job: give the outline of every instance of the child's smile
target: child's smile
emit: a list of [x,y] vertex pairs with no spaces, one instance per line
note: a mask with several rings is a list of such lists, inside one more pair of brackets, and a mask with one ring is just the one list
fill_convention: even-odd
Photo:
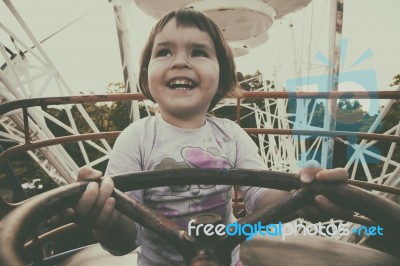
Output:
[[171,88],[171,89],[182,90],[189,90],[194,88],[198,85],[196,83],[189,79],[181,78],[177,77],[168,82],[167,86]]
[[[207,32],[202,31],[194,27],[187,27],[181,26],[177,27],[175,19],[171,19],[165,26],[161,32],[159,32],[155,38],[150,61],[148,67],[148,82],[150,91],[152,96],[159,105],[162,117],[168,122],[177,126],[181,126],[194,128],[202,126],[205,120],[205,115],[213,98],[217,92],[219,83],[219,65],[213,41]],[[183,121],[191,121],[190,125],[180,123]]]

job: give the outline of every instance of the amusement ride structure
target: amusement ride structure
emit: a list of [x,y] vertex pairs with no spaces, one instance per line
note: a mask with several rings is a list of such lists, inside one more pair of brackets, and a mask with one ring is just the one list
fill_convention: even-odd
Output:
[[[400,162],[393,158],[399,144],[400,124],[397,120],[393,127],[378,135],[381,124],[399,96],[398,91],[380,93],[374,80],[358,81],[363,90],[349,94],[339,89],[339,83],[351,81],[358,73],[341,75],[339,68],[346,42],[341,41],[341,30],[345,4],[341,1],[332,0],[326,5],[330,12],[329,22],[330,28],[330,45],[325,74],[315,78],[299,73],[296,63],[295,77],[283,83],[277,80],[260,88],[248,90],[244,95],[259,101],[226,99],[216,106],[214,111],[227,106],[237,106],[237,122],[251,115],[257,127],[247,130],[257,142],[262,157],[269,170],[296,173],[305,161],[312,159],[319,161],[323,167],[331,167],[335,151],[332,144],[336,141],[346,146],[347,153],[339,156],[347,156],[347,164],[343,165],[349,172],[351,180],[356,180],[361,171],[367,183],[400,188]],[[79,119],[84,119],[94,134],[101,134],[81,103],[81,99],[74,100],[72,90],[43,48],[41,42],[36,39],[29,26],[10,0],[3,0],[2,8],[7,8],[26,35],[22,38],[0,21],[0,50],[2,57],[0,73],[0,102],[5,103],[19,100],[43,97],[50,90],[58,92],[58,99],[54,98],[54,103],[65,110],[68,117],[68,123],[61,122],[38,104],[33,107],[25,107],[0,114],[0,140],[13,142],[17,145],[31,144],[32,149],[27,152],[55,182],[61,186],[75,181],[77,171],[80,167],[62,145],[53,145],[43,148],[34,144],[55,138],[46,121],[50,121],[74,136],[81,135],[71,110],[73,104],[80,113]],[[145,0],[110,0],[110,12],[114,12],[121,57],[126,92],[131,94],[131,117],[133,121],[140,118],[138,100],[144,100],[137,94],[135,62],[139,59],[132,57],[131,25],[126,21],[131,21],[129,9],[134,5],[150,16],[157,19],[169,10],[185,6],[200,10],[209,16],[219,25],[237,57],[244,56],[252,50],[268,41],[270,28],[279,20],[291,13],[307,8],[312,5],[311,0],[282,1],[278,0],[229,0],[223,1],[201,0],[175,0],[167,1]],[[340,116],[340,110],[336,109],[338,98],[370,99],[370,105],[379,108],[378,99],[387,99],[386,103],[380,110],[374,121],[366,132],[336,132],[335,123],[344,122],[350,125],[358,121],[351,118],[347,120]],[[87,165],[94,166],[108,159],[112,148],[104,138],[97,142],[90,138],[82,139],[78,142],[81,153]],[[315,125],[315,113],[318,105],[323,105],[324,113],[322,125]],[[369,168],[371,160],[380,167],[380,175],[372,174]],[[87,148],[98,150],[102,155],[96,158],[89,158]],[[375,193],[395,200],[397,196],[384,192],[375,191]],[[388,149],[380,150],[379,142],[387,141],[391,143]],[[100,96],[91,95],[87,99],[103,101]],[[350,242],[361,241],[353,236],[343,240]],[[107,96],[104,101],[113,100],[112,95]],[[243,79],[243,83],[252,81]],[[52,104],[49,100],[46,105]],[[239,114],[246,113],[245,117]],[[315,91],[316,84],[319,89]]]

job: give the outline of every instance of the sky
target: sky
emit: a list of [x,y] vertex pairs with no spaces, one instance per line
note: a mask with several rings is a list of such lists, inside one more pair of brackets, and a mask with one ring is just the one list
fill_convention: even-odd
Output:
[[[114,13],[112,4],[105,0],[37,0],[33,1],[19,0],[11,0],[13,4],[39,42],[80,17],[80,19],[47,40],[41,45],[71,88],[72,94],[87,93],[104,93],[109,83],[123,80]],[[314,58],[318,52],[327,56],[329,44],[329,0],[313,0],[306,8],[275,21],[269,32],[270,38],[266,43],[252,50],[249,54],[236,59],[237,69],[245,74],[251,74],[258,70],[262,72],[265,79],[275,80],[285,86],[286,80],[295,76],[295,62],[303,75],[315,76],[326,73],[327,65]],[[400,41],[400,0],[345,0],[342,38],[348,40],[345,62],[339,71],[346,72],[370,69],[376,73],[377,86],[381,90],[394,89],[389,85],[396,74],[400,74],[400,54],[398,49]],[[142,47],[152,26],[157,22],[133,5],[129,15],[132,37],[132,61],[137,62]],[[3,1],[0,4],[0,22],[19,36],[24,35]],[[373,55],[355,67],[350,66],[368,49]],[[8,37],[0,29],[0,40],[7,45]],[[48,92],[50,96],[57,92]]]

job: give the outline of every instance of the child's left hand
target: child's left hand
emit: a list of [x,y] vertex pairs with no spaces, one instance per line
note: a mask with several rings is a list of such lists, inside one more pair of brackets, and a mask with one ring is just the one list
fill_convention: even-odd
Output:
[[[351,210],[343,208],[338,206],[333,203],[323,195],[317,195],[314,199],[315,204],[306,207],[300,210],[300,216],[304,218],[313,222],[316,221],[326,220],[333,217],[338,218],[347,219],[351,217],[353,213]],[[323,169],[318,163],[314,161],[309,161],[306,165],[300,172],[300,178],[303,183],[308,184],[315,180],[325,182],[334,182],[341,181],[345,182],[348,178],[348,173],[346,169],[342,168],[327,169]]]

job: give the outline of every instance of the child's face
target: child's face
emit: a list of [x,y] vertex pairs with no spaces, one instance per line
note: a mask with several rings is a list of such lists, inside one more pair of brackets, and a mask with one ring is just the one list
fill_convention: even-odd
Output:
[[219,65],[214,44],[209,34],[194,27],[177,27],[175,19],[171,19],[165,26],[161,32],[156,35],[150,61],[148,67],[148,83],[150,92],[154,99],[159,105],[162,116],[165,118],[191,119],[205,115],[211,102],[217,91],[219,82]]

